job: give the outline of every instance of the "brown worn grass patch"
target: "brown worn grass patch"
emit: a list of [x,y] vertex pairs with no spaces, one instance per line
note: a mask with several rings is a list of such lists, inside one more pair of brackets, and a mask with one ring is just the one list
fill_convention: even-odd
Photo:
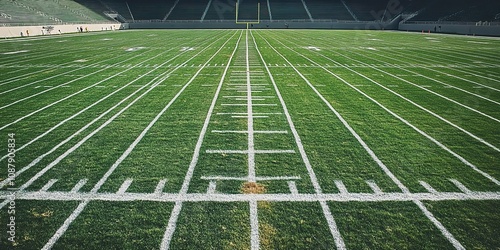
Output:
[[33,209],[30,211],[32,215],[36,218],[47,218],[52,216],[53,215],[53,211],[48,210],[42,213],[39,213]]
[[241,189],[242,193],[247,194],[262,194],[266,192],[266,190],[265,186],[254,182],[247,182],[243,184]]
[[277,229],[271,225],[265,222],[260,224],[259,228],[260,232],[260,240],[261,248],[264,249],[274,249],[273,244],[273,240],[275,237],[277,233]]

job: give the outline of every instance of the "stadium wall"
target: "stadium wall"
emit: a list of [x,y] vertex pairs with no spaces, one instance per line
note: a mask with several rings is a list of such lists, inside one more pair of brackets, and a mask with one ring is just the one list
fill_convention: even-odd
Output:
[[457,23],[458,24],[449,23],[451,24],[443,23],[435,23],[418,22],[414,23],[401,23],[399,26],[399,30],[404,31],[412,31],[428,33],[428,32],[435,33],[457,34],[464,35],[492,36],[500,36],[500,24],[496,23],[488,25],[478,25],[474,23],[467,24],[463,24]]
[[[27,36],[27,31],[29,32],[29,36],[52,35],[62,34],[69,33],[76,33],[78,28],[83,28],[85,33],[85,29],[89,32],[124,29],[127,29],[128,24],[113,23],[103,23],[101,24],[76,24],[56,25],[52,25],[22,26],[8,26],[0,27],[0,37],[2,38],[19,37],[23,36]],[[47,27],[53,26],[52,31],[48,35]]]
[[[399,20],[390,23],[354,21],[319,21],[311,22],[291,20],[289,21],[282,20],[278,21],[264,21],[258,24],[252,24],[252,29],[342,29],[361,30],[370,29],[377,30],[388,29],[397,30]],[[148,21],[129,23],[129,28],[132,29],[240,29],[245,27],[245,24],[236,24],[234,20],[229,20],[225,21],[206,21],[202,22],[198,21],[183,21],[161,22],[148,22]]]

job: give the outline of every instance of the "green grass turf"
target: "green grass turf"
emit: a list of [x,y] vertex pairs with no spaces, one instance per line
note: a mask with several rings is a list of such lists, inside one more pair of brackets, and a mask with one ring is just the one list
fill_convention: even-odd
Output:
[[[413,193],[428,192],[419,182],[426,182],[439,192],[462,192],[449,179],[457,180],[473,191],[499,193],[500,187],[458,159],[458,155],[495,179],[500,179],[500,153],[462,130],[469,132],[496,147],[500,147],[500,109],[499,39],[458,36],[394,32],[303,30],[255,30],[248,34],[251,82],[255,89],[253,96],[270,96],[264,100],[254,100],[253,104],[270,104],[276,106],[254,106],[252,111],[269,117],[254,118],[254,131],[287,131],[279,134],[254,134],[255,148],[259,150],[294,150],[295,154],[259,154],[255,155],[256,175],[262,177],[293,177],[299,194],[315,194],[314,183],[304,162],[279,97],[282,97],[322,192],[328,194],[341,192],[334,181],[342,181],[349,193],[374,193],[366,181],[372,181],[384,192],[402,192],[328,106],[336,110],[396,178]],[[15,183],[17,188],[57,161],[50,170],[35,179],[26,191],[38,191],[52,179],[58,179],[48,191],[69,192],[80,180],[87,179],[79,193],[89,192],[169,102],[173,102],[99,189],[99,193],[116,193],[127,179],[133,179],[127,193],[152,194],[160,180],[167,180],[162,192],[173,194],[180,193],[208,112],[227,64],[232,60],[214,107],[187,192],[206,194],[210,181],[206,177],[247,177],[248,161],[246,154],[210,153],[206,150],[247,150],[248,134],[211,133],[215,130],[248,130],[247,118],[232,118],[232,113],[246,113],[247,107],[226,104],[246,104],[246,82],[246,33],[238,30],[139,30],[132,31],[82,34],[0,41],[0,129],[1,137],[0,152],[8,152],[7,133],[15,133],[17,149],[31,143],[16,153],[15,162],[18,171],[38,158],[38,162],[17,177]],[[414,203],[406,201],[380,202],[327,202],[347,249],[452,249],[452,245]],[[133,201],[91,201],[55,245],[53,249],[157,249],[161,243],[175,202]],[[184,202],[171,243],[171,249],[247,249],[251,248],[249,202],[191,202]],[[260,245],[261,249],[335,249],[335,243],[319,202],[258,201]],[[429,211],[468,249],[498,249],[498,204],[497,200],[461,201],[423,201]],[[40,249],[47,242],[81,201],[51,201],[41,197],[37,200],[16,200],[17,241],[14,247],[5,233],[0,234],[0,249]],[[244,180],[218,180],[215,192],[221,195],[249,193],[242,188]],[[259,181],[265,194],[290,194],[288,179]],[[454,152],[449,153],[381,107],[386,108]],[[67,156],[61,156],[97,129],[101,129]],[[7,159],[2,159],[0,180],[7,178]],[[2,224],[8,224],[8,207],[3,207],[0,216]],[[276,85],[275,89],[264,65],[268,66]],[[22,50],[29,52],[14,54],[3,54]],[[84,112],[60,124],[87,107]]]

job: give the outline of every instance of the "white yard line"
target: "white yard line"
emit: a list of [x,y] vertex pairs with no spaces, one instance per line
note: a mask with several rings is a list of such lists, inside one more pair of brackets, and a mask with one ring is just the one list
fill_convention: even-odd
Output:
[[[297,146],[299,150],[302,160],[305,165],[312,184],[314,188],[316,194],[321,194],[322,190],[318,181],[315,173],[309,160],[299,135],[291,118],[291,116],[276,83],[272,74],[266,62],[259,49],[253,34],[252,35],[252,39],[256,50],[266,70],[274,88],[279,100],[282,107],[288,123],[293,135]],[[342,250],[346,248],[342,237],[339,231],[329,207],[325,202],[320,202],[323,210],[323,213],[328,224],[331,233],[336,245],[337,249]],[[289,61],[280,54],[266,40],[266,42],[274,51],[280,55],[291,65]]]
[[251,236],[251,248],[252,250],[256,250],[260,249],[259,227],[258,218],[258,206],[257,201],[251,201],[249,202],[250,206],[250,216]]
[[371,180],[367,180],[366,182],[368,185],[372,190],[375,194],[382,194],[383,192],[380,188],[375,182],[376,181]]
[[119,194],[125,194],[128,189],[132,183],[133,181],[133,179],[129,178],[130,179],[126,179],[122,184],[119,189],[116,193]]
[[[142,62],[133,66],[113,75],[101,80],[94,84],[84,88],[80,90],[43,107],[13,121],[1,127],[0,126],[0,131],[21,121],[48,108],[53,106],[57,104],[83,92],[91,88],[116,77],[126,72],[136,68],[142,63],[146,62],[164,54],[162,52],[156,56],[149,58]],[[120,88],[108,95],[93,103],[74,115],[55,126],[47,131],[49,132],[68,121],[108,98],[119,91],[130,85],[132,82]],[[137,78],[137,80],[142,78],[146,75],[142,75]],[[31,144],[35,139],[26,144]],[[38,136],[36,139],[40,139]],[[16,150],[22,150],[20,148]],[[22,146],[25,147],[25,145]]]
[[[60,87],[65,86],[71,83],[85,78],[96,74],[106,70],[114,66],[119,65],[125,62],[147,53],[148,52],[144,52],[144,53],[131,57],[117,63],[113,64],[108,67],[103,68],[97,71],[93,71],[92,73],[86,74],[78,78],[72,80],[68,82],[55,86],[56,87],[48,86],[51,88],[32,95],[15,101],[7,105],[0,107],[0,110],[10,106],[22,101],[26,100]],[[30,86],[37,83],[42,82],[62,76],[66,75],[73,72],[84,69],[90,68],[100,63],[114,59],[117,59],[114,57],[109,58],[103,61],[86,66],[55,75],[42,79],[32,82],[16,87],[10,89],[2,92],[0,94],[1,95],[23,88]]]
[[[441,84],[447,87],[455,89],[468,94],[493,103],[500,105],[500,102],[498,102],[480,95],[463,89],[455,86],[433,78],[411,70],[406,69],[400,66],[394,65],[394,68],[398,69],[403,70],[414,75],[420,76],[430,80]],[[450,77],[454,77],[461,80],[467,81],[469,80],[465,79],[440,71],[433,69],[429,67],[421,67],[423,68]],[[380,56],[391,60],[392,61],[398,61],[402,63],[404,63],[403,61],[395,59],[396,58],[390,58],[382,54],[378,53],[377,56]],[[384,63],[386,62],[382,60],[381,60],[371,57],[368,58]],[[487,88],[492,88],[482,84],[476,83],[473,84],[478,85]],[[355,54],[367,57],[366,55],[358,53],[352,52]],[[349,57],[345,56],[351,60],[357,61],[361,63],[363,62],[356,60]],[[368,66],[371,67],[373,66]]]
[[[203,142],[211,118],[217,101],[220,93],[230,65],[236,52],[242,36],[242,32],[239,38],[225,68],[222,76],[211,104],[210,106],[196,145],[194,151],[193,156],[184,180],[180,191],[177,195],[178,198],[181,198],[187,195],[187,193],[196,165],[197,165]],[[171,240],[176,229],[176,224],[182,208],[182,202],[176,202],[173,209],[168,222],[160,247],[161,250],[169,249]],[[229,42],[229,38],[224,45]],[[222,45],[221,49],[224,47]]]
[[[75,192],[47,192],[31,191],[16,194],[16,200],[65,201],[101,201],[118,202],[141,201],[164,202],[248,202],[252,201],[261,202],[382,202],[405,201],[500,201],[500,192],[478,192],[464,193],[460,192],[412,193],[385,193],[380,194],[370,193],[353,193],[343,194],[339,193],[325,194],[307,194],[303,193],[295,194],[288,193],[272,194],[230,194],[216,193],[212,194],[202,193],[193,193],[185,194],[181,196],[177,193],[163,193],[159,195],[155,193],[132,193],[128,192],[123,194],[109,193]],[[10,191],[0,191],[0,199],[9,199],[12,194]],[[246,177],[239,179],[245,181]]]
[[[185,62],[169,72],[168,71],[160,75],[151,81],[149,82],[153,84],[147,90],[137,97],[126,106],[110,118],[100,126],[85,137],[72,147],[65,152],[44,168],[34,176],[27,182],[23,184],[20,188],[21,191],[30,186],[33,182],[52,168],[56,165],[63,159],[77,149],[84,143],[93,136],[113,121],[119,116],[143,97],[147,94],[153,90],[168,77],[168,74],[170,74],[176,70],[181,68],[186,63],[194,58],[207,49],[205,49],[200,51]],[[39,157],[33,161],[27,166],[16,172],[16,177],[38,163],[42,159],[46,156],[54,151],[63,144],[70,140],[70,138],[68,138],[59,144],[50,151]],[[88,124],[71,136],[71,138],[77,135],[89,126]],[[0,183],[0,187],[5,186],[8,182],[9,178]],[[186,86],[180,90],[181,94],[189,84],[186,84]],[[122,100],[122,101],[114,106],[116,107],[126,100]],[[104,116],[102,113],[100,117],[96,118],[93,122],[97,121],[101,116]],[[2,208],[5,204],[1,203],[0,208]],[[110,109],[107,111],[111,111],[114,107]],[[167,73],[167,77],[163,76]],[[149,83],[148,84],[142,87],[146,87]],[[133,94],[129,95],[132,96]]]
[[[148,125],[136,139],[129,147],[117,160],[97,183],[91,191],[91,193],[96,194],[102,186],[116,169],[128,156],[135,148],[144,137],[147,133],[154,125],[159,119],[170,107],[184,91],[197,77],[200,73],[206,66],[224,47],[229,41],[233,37],[231,36],[207,61],[192,77],[184,86],[171,100],[157,115]],[[80,210],[77,214],[75,214],[80,206],[75,211],[68,219],[45,246],[50,250],[55,243],[64,233],[69,225],[80,213],[85,207],[88,201],[84,201],[79,205],[83,205]],[[119,191],[123,191],[128,188],[127,183],[129,186],[132,180],[127,180],[122,186]],[[207,49],[204,49],[197,53],[198,55]],[[207,46],[207,48],[211,46]]]
[[80,189],[87,183],[88,179],[83,179],[81,180],[74,186],[70,192],[71,193],[75,193],[79,192]]
[[49,190],[53,185],[54,184],[59,180],[56,179],[50,179],[40,190],[40,192],[45,192]]
[[167,179],[163,179],[159,181],[155,189],[154,193],[157,195],[161,195],[163,192],[165,186],[167,182]]
[[[404,194],[410,194],[409,190],[389,169],[376,155],[369,147],[364,141],[344,119],[323,96],[295,66],[289,62],[289,60],[276,50],[265,38],[261,36],[263,39],[269,46],[272,49],[288,63],[295,71],[313,90],[323,101],[358,141],[362,145],[365,150],[377,164],[384,172],[400,189]],[[414,203],[416,203],[424,214],[428,217],[447,239],[457,249],[463,249],[463,248],[450,232],[445,229],[432,215],[433,214],[424,207],[420,201],[414,199]],[[305,58],[307,58],[284,44],[279,42],[287,49],[292,51]]]
[[[152,86],[126,106],[108,120],[98,128],[92,132],[79,142],[78,145],[73,146],[70,150],[66,152],[68,154],[75,150],[87,140],[109,124],[115,119],[148,93],[154,89],[155,87],[166,79],[165,74],[169,74],[180,68],[182,66],[179,66],[172,71],[163,73],[156,77],[147,84],[142,87],[134,92],[124,99],[100,115],[92,121],[52,148],[52,149],[36,158],[29,164],[16,172],[15,177],[19,176],[21,174],[35,165],[39,162],[44,158],[49,155],[68,142],[73,138],[78,135],[84,131],[89,127],[96,122],[126,101],[144,88],[152,84]],[[12,178],[8,178],[0,183],[0,188],[6,185]],[[56,159],[57,163],[68,155],[60,156],[61,158]],[[140,77],[128,84],[131,84],[143,77]],[[197,56],[195,55],[189,60]]]
[[[449,153],[459,160],[464,164],[468,166],[475,171],[491,181],[497,185],[500,185],[500,181],[499,181],[491,175],[483,171],[473,164],[468,161],[457,153],[453,151],[437,140],[415,126],[394,112],[383,105],[373,98],[357,88],[336,74],[307,57],[299,53],[283,44],[286,48],[296,53],[311,62],[317,65],[324,70],[333,76],[358,92],[387,112],[414,130],[434,143],[442,149]],[[390,172],[380,160],[374,158],[379,165],[384,169],[384,172],[388,173]],[[329,107],[333,108],[327,100],[320,96]],[[310,85],[319,96],[321,94],[313,87],[315,86]],[[391,174],[390,176],[393,181],[398,179]],[[364,148],[371,151],[365,143],[366,147]],[[373,152],[369,155],[375,156]],[[401,188],[402,186],[402,182],[401,185],[397,184]],[[305,77],[302,77],[305,81]],[[300,74],[301,76],[300,72],[296,71]],[[407,190],[403,192],[407,192]]]
[[435,189],[429,184],[423,181],[419,181],[420,185],[422,185],[429,193],[436,194],[439,192]]
[[[248,29],[247,28],[245,38],[245,50],[246,58],[245,56],[246,64],[246,77],[247,99],[247,126],[248,134],[247,132],[248,144],[248,149],[247,151],[248,155],[247,159],[248,165],[248,182],[252,182],[255,183],[256,172],[255,171],[255,156],[254,131],[253,121],[254,122],[253,112],[252,89],[250,72],[249,51]],[[255,249],[253,244],[254,240],[252,237],[252,245],[252,249]],[[257,205],[255,203],[255,209],[257,209]],[[256,243],[260,243],[257,238]],[[252,204],[250,204],[251,210],[252,208]],[[257,232],[257,237],[258,237],[258,230]],[[255,214],[257,213],[255,210]],[[252,236],[254,236],[252,232]]]

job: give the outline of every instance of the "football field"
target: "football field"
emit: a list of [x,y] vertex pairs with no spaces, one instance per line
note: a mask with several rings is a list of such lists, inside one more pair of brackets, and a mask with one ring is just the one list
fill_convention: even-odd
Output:
[[500,39],[496,38],[380,31],[282,30],[243,30],[139,30],[11,39],[0,41],[0,224],[0,249],[500,249],[500,64]]

